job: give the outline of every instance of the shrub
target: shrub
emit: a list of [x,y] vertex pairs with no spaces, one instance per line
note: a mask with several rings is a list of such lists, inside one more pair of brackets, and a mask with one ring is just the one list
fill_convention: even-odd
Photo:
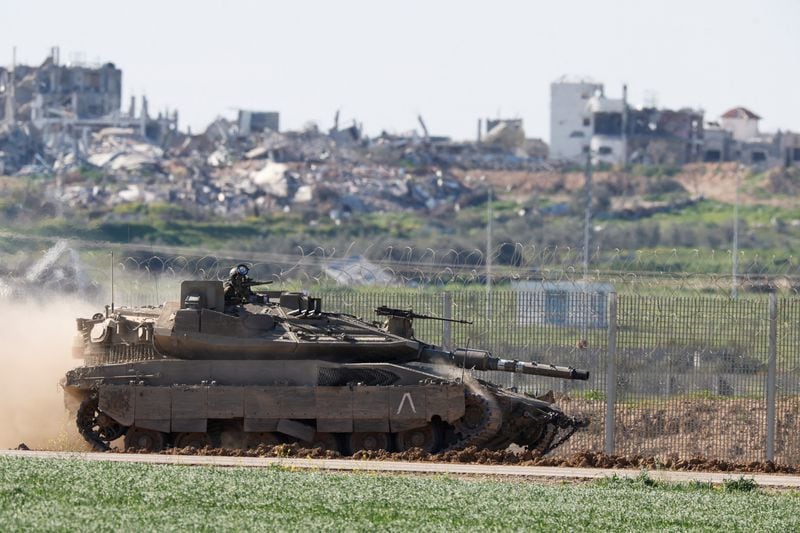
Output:
[[758,483],[752,478],[746,478],[742,476],[737,479],[727,479],[723,481],[723,490],[727,492],[753,492],[758,490]]

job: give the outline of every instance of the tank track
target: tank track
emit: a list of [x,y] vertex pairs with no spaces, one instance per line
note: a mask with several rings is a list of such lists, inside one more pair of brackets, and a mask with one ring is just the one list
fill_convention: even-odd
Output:
[[466,411],[474,411],[479,410],[481,415],[479,420],[474,424],[468,423],[465,419],[468,413],[454,424],[455,434],[461,438],[441,451],[452,451],[459,450],[469,447],[482,447],[495,436],[502,426],[503,418],[502,411],[492,396],[467,390],[465,394]]
[[479,380],[480,392],[466,391],[465,396],[467,410],[482,409],[482,415],[478,424],[466,422],[467,414],[454,424],[454,430],[459,439],[445,447],[442,451],[453,451],[473,447],[497,450],[506,448],[512,444],[523,446],[527,449],[545,455],[562,444],[579,429],[588,425],[586,421],[568,416],[555,409],[549,409],[523,395],[507,390]]
[[537,452],[541,455],[545,455],[559,446],[567,440],[579,429],[587,425],[585,422],[559,413],[553,413],[546,422],[540,437],[535,442],[531,443],[525,444],[526,449]]
[[529,450],[545,455],[562,444],[579,429],[588,425],[588,421],[569,416],[557,409],[541,405],[540,401],[508,390],[498,388],[494,391],[500,398],[500,403],[507,402],[513,405],[508,427],[504,428],[512,440],[496,448],[503,448],[512,442],[524,447]]
[[124,435],[127,428],[122,426],[99,410],[97,393],[92,393],[85,397],[81,402],[76,415],[76,423],[79,432],[86,442],[90,444],[95,451],[106,451],[110,450],[110,442]]

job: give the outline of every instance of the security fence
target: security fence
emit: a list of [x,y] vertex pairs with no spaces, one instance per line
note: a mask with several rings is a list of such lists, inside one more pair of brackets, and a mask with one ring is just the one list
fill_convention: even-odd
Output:
[[591,377],[587,382],[495,372],[476,372],[477,376],[536,396],[553,390],[558,403],[567,413],[590,418],[591,426],[573,436],[557,453],[593,450],[626,455],[661,456],[689,459],[699,457],[741,462],[771,460],[782,463],[800,464],[800,298],[778,298],[773,294],[742,297],[635,295],[584,291],[579,283],[560,287],[544,286],[538,291],[496,290],[492,292],[469,290],[436,293],[408,291],[367,292],[323,290],[324,306],[376,321],[374,310],[379,305],[408,308],[425,315],[473,319],[472,325],[418,319],[414,325],[417,339],[450,347],[486,348],[498,356],[526,361],[534,360],[590,369]]

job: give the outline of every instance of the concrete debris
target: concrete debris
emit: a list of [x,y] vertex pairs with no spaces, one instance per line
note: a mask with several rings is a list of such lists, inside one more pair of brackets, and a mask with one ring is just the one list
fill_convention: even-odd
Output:
[[523,147],[525,140],[525,135],[521,120],[495,120],[487,119],[487,131],[484,142],[491,145],[499,146],[511,151]]
[[218,117],[200,134],[179,131],[177,113],[164,111],[153,116],[144,97],[121,110],[121,70],[110,63],[98,65],[61,65],[56,47],[40,66],[13,65],[10,69],[0,67],[0,85],[7,88],[0,96],[0,175],[32,176],[47,184],[44,193],[48,209],[58,216],[68,209],[85,209],[110,221],[133,220],[135,210],[115,209],[122,204],[166,204],[171,208],[230,217],[256,216],[272,211],[301,210],[338,221],[358,213],[413,210],[440,212],[485,200],[485,183],[471,184],[458,177],[470,169],[537,171],[548,169],[546,144],[525,138],[521,120],[488,120],[485,140],[459,142],[431,134],[421,116],[417,117],[423,133],[365,135],[363,125],[355,120],[341,125],[337,111],[332,128],[326,130],[311,122],[300,131],[280,131],[278,112],[240,109],[235,119]]
[[270,153],[270,149],[265,146],[257,146],[257,147],[247,151],[244,155],[246,159],[260,159],[268,157]]
[[[238,133],[236,123],[219,118],[200,135],[176,133],[170,142],[159,144],[131,128],[105,127],[71,142],[62,143],[55,157],[48,157],[39,147],[36,135],[19,126],[0,130],[9,134],[0,139],[4,154],[13,153],[13,157],[4,156],[7,174],[50,176],[46,197],[63,208],[79,208],[103,212],[125,203],[161,203],[224,216],[243,217],[293,208],[310,209],[338,220],[357,213],[406,210],[436,211],[470,204],[476,192],[452,171],[474,168],[548,168],[541,158],[526,156],[523,144],[511,152],[496,144],[458,143],[430,136],[426,142],[414,134],[400,136],[385,134],[373,139],[364,137],[356,126],[324,133],[311,128],[300,132],[276,132],[270,129],[244,136]],[[108,211],[109,218],[122,216]]]

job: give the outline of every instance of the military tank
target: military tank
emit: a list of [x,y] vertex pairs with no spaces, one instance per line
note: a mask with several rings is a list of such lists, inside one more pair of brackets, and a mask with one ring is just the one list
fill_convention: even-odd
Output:
[[413,448],[434,452],[467,448],[503,449],[514,444],[546,454],[587,423],[561,411],[546,398],[530,397],[473,377],[469,370],[489,370],[584,380],[589,372],[555,365],[498,358],[483,350],[461,348],[448,350],[414,338],[413,320],[436,318],[382,306],[375,310],[381,321],[369,322],[348,314],[323,311],[321,299],[296,292],[265,290],[266,283],[249,279],[246,265],[238,265],[228,281],[183,281],[179,301],[151,307],[114,308],[113,304],[90,318],[78,318],[73,356],[83,359],[83,365],[69,371],[61,383],[81,435],[95,450],[109,450],[112,442],[123,437],[125,449],[156,451],[172,446],[246,448],[290,442],[348,453],[364,450],[404,451]]

